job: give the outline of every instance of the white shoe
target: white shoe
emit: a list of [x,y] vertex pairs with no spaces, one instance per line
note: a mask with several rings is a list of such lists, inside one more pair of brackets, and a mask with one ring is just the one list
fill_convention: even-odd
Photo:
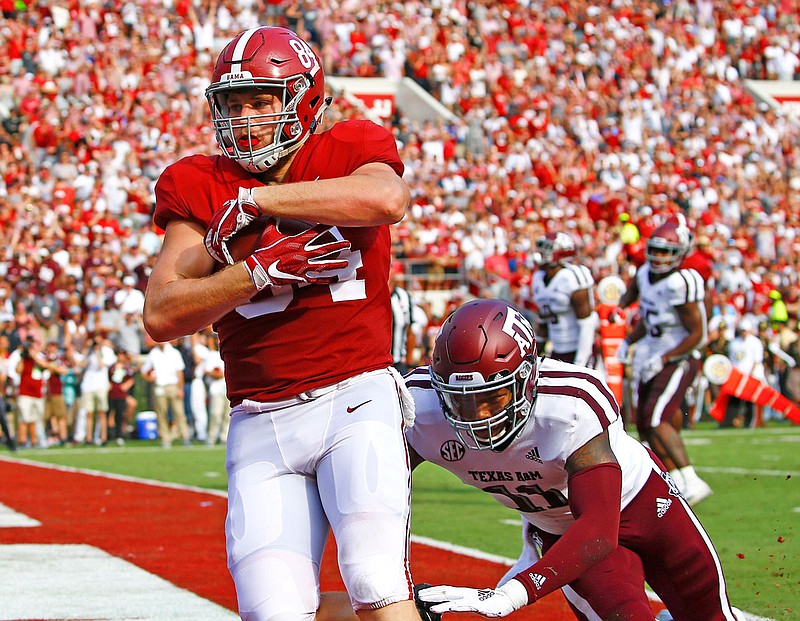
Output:
[[690,506],[694,506],[712,494],[713,491],[707,483],[701,479],[697,478],[695,481],[689,484],[685,497]]

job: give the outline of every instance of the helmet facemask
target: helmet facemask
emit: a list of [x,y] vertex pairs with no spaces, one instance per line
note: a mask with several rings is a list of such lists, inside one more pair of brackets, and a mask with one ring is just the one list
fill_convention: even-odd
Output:
[[[214,127],[220,148],[226,156],[237,161],[246,170],[256,173],[264,172],[284,157],[300,147],[317,127],[327,106],[327,101],[320,107],[309,131],[305,133],[297,111],[297,106],[311,87],[313,78],[309,76],[297,75],[284,79],[267,79],[263,78],[250,80],[250,84],[231,87],[222,84],[210,86],[207,94]],[[274,113],[231,117],[228,113],[227,96],[236,88],[254,88],[267,90],[281,99],[281,109]],[[274,133],[270,144],[259,144],[253,149],[253,136],[261,133],[260,128],[274,126]]]
[[447,381],[431,372],[431,381],[439,397],[444,414],[460,438],[468,448],[479,450],[503,450],[527,421],[535,398],[538,367],[533,360],[525,359],[513,373],[499,373],[485,381],[479,373],[457,373]]
[[662,238],[652,238],[647,242],[645,252],[646,258],[649,268],[652,273],[659,274],[667,273],[679,267],[685,254],[685,250],[682,245],[670,242]]
[[536,240],[535,245],[537,256],[535,260],[535,264],[542,267],[563,266],[575,257],[575,246],[573,241],[567,234],[559,232],[559,233],[547,235]]

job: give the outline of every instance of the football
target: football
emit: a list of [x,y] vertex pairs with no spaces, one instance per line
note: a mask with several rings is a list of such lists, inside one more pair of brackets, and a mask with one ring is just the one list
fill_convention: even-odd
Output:
[[[235,262],[243,261],[256,250],[264,245],[261,240],[264,231],[268,224],[275,223],[277,230],[282,234],[288,236],[295,235],[311,228],[313,224],[300,220],[284,218],[275,218],[271,216],[261,216],[239,231],[228,244],[229,251]],[[325,231],[318,239],[318,243],[326,243],[337,241],[334,235],[329,231]]]

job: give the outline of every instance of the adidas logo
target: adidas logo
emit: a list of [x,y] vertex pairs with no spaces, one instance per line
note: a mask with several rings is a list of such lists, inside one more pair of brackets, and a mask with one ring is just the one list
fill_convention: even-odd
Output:
[[487,600],[493,596],[495,592],[491,589],[482,589],[478,591],[478,597],[479,601],[483,601]]
[[538,447],[534,447],[526,453],[525,457],[526,459],[535,461],[539,463],[543,463],[541,457],[540,459]]
[[657,512],[657,517],[662,518],[670,507],[672,503],[672,499],[660,498],[656,498]]
[[529,573],[528,576],[532,581],[537,590],[541,590],[541,589],[545,582],[547,578],[539,574]]

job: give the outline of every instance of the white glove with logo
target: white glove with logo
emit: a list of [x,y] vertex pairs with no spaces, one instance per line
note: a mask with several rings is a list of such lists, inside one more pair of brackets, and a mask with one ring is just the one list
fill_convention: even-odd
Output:
[[649,358],[643,368],[641,374],[641,382],[646,383],[650,381],[662,370],[664,366],[661,355],[660,355]]
[[425,602],[437,604],[430,609],[435,613],[456,612],[473,612],[491,618],[499,618],[504,617],[528,604],[528,598],[526,588],[518,581],[513,579],[496,589],[479,589],[441,585],[420,590],[418,594],[419,599]]

